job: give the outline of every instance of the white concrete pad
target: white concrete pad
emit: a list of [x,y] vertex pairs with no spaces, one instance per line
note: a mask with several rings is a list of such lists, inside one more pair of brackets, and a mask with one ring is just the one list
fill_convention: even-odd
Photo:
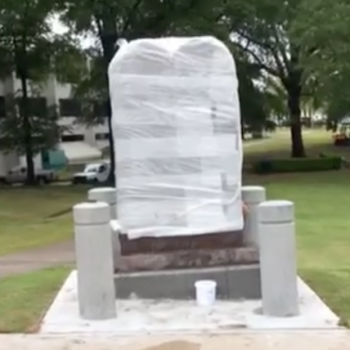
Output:
[[42,335],[38,334],[26,335],[20,334],[4,335],[0,335],[0,350],[121,350],[232,350],[314,350],[348,350],[350,342],[350,333],[346,330],[323,330],[321,331],[266,331],[252,332],[246,331],[227,334],[212,335],[207,333],[199,335],[192,334],[131,336],[127,337],[103,334],[99,335],[74,334],[64,335],[60,334],[50,335]]
[[305,283],[299,277],[298,284],[300,308],[301,312],[300,316],[287,318],[274,318],[261,315],[261,301],[244,300],[240,301],[218,301],[211,307],[197,307],[195,300],[187,301],[161,300],[144,300],[138,299],[120,300],[116,302],[117,318],[106,321],[90,321],[81,319],[79,315],[77,295],[77,272],[73,271],[64,284],[43,320],[40,333],[45,334],[55,333],[60,334],[66,334],[71,333],[127,335],[154,334],[169,334],[200,333],[204,332],[219,333],[231,332],[238,329],[254,331],[259,330],[314,330],[321,329],[325,330],[340,329],[339,319]]

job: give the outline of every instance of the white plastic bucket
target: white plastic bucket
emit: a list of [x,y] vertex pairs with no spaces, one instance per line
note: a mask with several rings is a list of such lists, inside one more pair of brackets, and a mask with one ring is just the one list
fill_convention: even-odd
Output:
[[202,306],[209,306],[213,305],[216,299],[216,290],[217,284],[215,281],[211,280],[200,280],[195,282],[196,296],[197,305]]

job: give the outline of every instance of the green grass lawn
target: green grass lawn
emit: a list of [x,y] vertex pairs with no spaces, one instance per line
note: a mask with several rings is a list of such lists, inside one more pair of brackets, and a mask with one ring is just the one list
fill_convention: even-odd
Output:
[[44,246],[56,243],[71,238],[73,233],[71,214],[71,210],[72,206],[86,198],[86,188],[78,188],[59,186],[48,186],[40,188],[0,188],[0,255],[4,255],[32,248]]
[[346,323],[350,323],[350,238],[349,231],[350,223],[349,206],[350,170],[335,172],[300,174],[278,175],[262,177],[248,176],[245,179],[246,184],[264,185],[269,199],[286,199],[295,202],[297,239],[297,252],[299,271],[302,277],[312,286],[334,311],[338,313]]
[[10,277],[0,280],[0,308],[1,312],[0,323],[0,333],[19,332],[36,332],[43,316],[53,299],[57,291],[68,274],[69,269],[63,268],[48,269],[20,276]]
[[[244,160],[248,163],[252,161],[264,158],[286,158],[290,157],[291,150],[290,139],[290,133],[286,130],[279,130],[268,138],[264,140],[257,141],[253,143],[246,143],[244,149]],[[334,147],[332,140],[332,133],[321,129],[322,130],[304,130],[303,135],[307,156],[314,157],[312,156],[318,157],[321,152],[327,155],[337,155],[345,157],[350,157],[350,147]]]
[[[295,202],[297,238],[297,251],[299,271],[302,276],[341,317],[346,324],[350,324],[350,236],[348,232],[350,225],[350,218],[348,206],[349,200],[350,176],[350,169],[345,169],[341,171],[316,173],[282,174],[270,175],[266,176],[244,175],[244,183],[266,186],[268,199],[286,199]],[[267,140],[260,143],[252,144],[245,149],[245,162],[249,163],[257,159],[268,158],[281,158],[288,157],[290,153],[290,145],[289,132],[283,131],[277,133]],[[350,158],[350,147],[334,147],[332,143],[332,133],[321,130],[316,131],[304,131],[304,139],[308,157],[318,156],[321,152],[330,155],[338,155],[346,158]]]
[[[334,311],[338,313],[347,325],[350,321],[350,216],[349,207],[350,169],[335,172],[311,173],[261,176],[244,175],[244,184],[264,185],[269,199],[286,199],[295,202],[297,235],[297,254],[300,274]],[[86,197],[86,189],[58,187],[51,188],[32,190],[28,189],[5,190],[1,192],[0,207],[0,254],[29,247],[48,244],[71,237],[72,233],[71,213],[54,218],[47,218],[60,211],[65,210]],[[0,331],[20,331],[33,329],[58,287],[62,282],[68,271],[64,269],[48,270],[0,280]],[[290,148],[288,134],[281,132],[268,139],[245,147],[245,156],[248,160],[256,157],[287,156]],[[331,134],[321,131],[305,133],[305,141],[309,155],[321,153],[346,155],[350,149],[333,147],[331,143]]]

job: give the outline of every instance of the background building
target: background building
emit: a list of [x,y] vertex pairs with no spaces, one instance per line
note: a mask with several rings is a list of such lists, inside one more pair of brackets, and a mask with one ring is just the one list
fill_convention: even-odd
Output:
[[[29,83],[28,89],[30,98],[35,99],[35,104],[41,107],[56,105],[60,116],[59,124],[68,128],[62,134],[58,147],[64,151],[69,161],[75,163],[94,158],[101,158],[103,149],[108,146],[108,128],[106,111],[103,107],[97,104],[94,109],[96,116],[105,117],[102,124],[90,127],[77,123],[77,118],[81,112],[79,102],[72,97],[72,88],[70,84],[60,84],[52,74],[47,80],[41,84],[39,96],[38,95],[38,88],[36,85],[35,98]],[[4,80],[0,81],[0,117],[5,115],[5,96],[9,94],[14,95],[22,90],[19,80],[14,73],[13,75]],[[25,166],[25,158],[13,152],[6,154],[0,150],[0,176],[2,176],[15,166],[20,164]],[[35,166],[41,168],[41,155],[35,156]]]

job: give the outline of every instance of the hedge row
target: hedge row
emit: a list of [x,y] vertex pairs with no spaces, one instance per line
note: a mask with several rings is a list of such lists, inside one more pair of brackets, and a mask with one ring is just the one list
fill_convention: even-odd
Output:
[[341,169],[342,165],[342,157],[321,157],[319,158],[299,158],[267,160],[263,160],[256,162],[253,166],[253,171],[258,174],[284,173],[299,172],[307,172],[326,171],[337,170]]

